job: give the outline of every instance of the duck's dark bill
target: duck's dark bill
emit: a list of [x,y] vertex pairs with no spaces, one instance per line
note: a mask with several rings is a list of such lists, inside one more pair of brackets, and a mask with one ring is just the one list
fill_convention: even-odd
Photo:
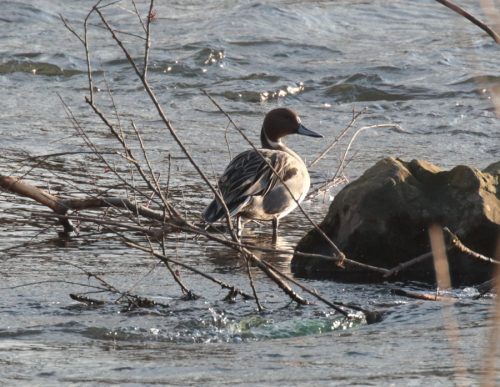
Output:
[[298,134],[303,135],[314,137],[321,138],[324,136],[320,134],[309,129],[308,129],[302,125],[300,125],[297,131]]

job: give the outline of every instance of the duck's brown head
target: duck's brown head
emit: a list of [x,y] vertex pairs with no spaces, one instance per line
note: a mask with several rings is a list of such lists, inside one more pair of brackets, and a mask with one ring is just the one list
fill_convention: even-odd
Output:
[[314,137],[323,137],[322,135],[310,130],[303,126],[299,117],[293,110],[286,108],[278,108],[270,111],[265,117],[262,128],[261,135],[261,143],[264,148],[275,149],[279,149],[281,142],[281,138],[291,134],[299,134]]

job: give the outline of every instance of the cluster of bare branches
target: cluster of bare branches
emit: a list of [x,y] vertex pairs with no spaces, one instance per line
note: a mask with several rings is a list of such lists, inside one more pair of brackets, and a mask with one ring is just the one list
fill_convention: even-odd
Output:
[[[177,268],[190,271],[209,280],[229,292],[226,298],[241,296],[245,299],[254,299],[258,309],[262,310],[250,267],[257,267],[269,278],[294,302],[303,306],[310,302],[296,291],[295,287],[333,308],[339,313],[350,319],[353,310],[371,313],[357,306],[329,300],[321,296],[319,292],[300,283],[256,255],[254,251],[262,248],[243,242],[235,231],[227,208],[225,208],[227,233],[218,232],[216,228],[208,228],[197,218],[189,218],[182,214],[169,192],[170,170],[165,188],[150,160],[141,132],[133,120],[130,124],[132,136],[125,130],[109,85],[108,94],[113,106],[110,113],[101,107],[96,95],[90,34],[90,29],[96,26],[96,18],[100,29],[105,29],[126,58],[137,80],[141,84],[169,134],[204,183],[220,201],[224,202],[219,192],[203,170],[197,163],[169,120],[148,80],[148,66],[151,43],[151,23],[155,20],[154,1],[150,1],[147,17],[142,17],[134,1],[132,3],[142,34],[133,34],[133,37],[144,42],[143,52],[140,59],[135,59],[122,39],[123,34],[132,35],[114,28],[104,11],[117,2],[103,4],[102,0],[96,3],[85,17],[81,33],[61,15],[62,22],[83,46],[87,65],[88,92],[85,101],[95,116],[102,122],[119,145],[122,150],[109,153],[102,151],[87,133],[82,124],[61,96],[61,100],[67,115],[77,133],[83,140],[90,152],[109,173],[113,174],[115,181],[126,192],[126,196],[111,196],[108,189],[97,192],[83,192],[86,196],[67,198],[57,196],[26,181],[30,171],[18,177],[0,175],[0,185],[3,189],[32,199],[53,210],[53,215],[41,214],[42,218],[55,215],[63,228],[60,237],[68,238],[76,229],[75,224],[83,222],[93,224],[114,235],[129,247],[143,251],[160,260],[168,269],[183,294],[190,299],[198,296],[181,279]],[[170,257],[166,241],[169,236],[178,233],[186,233],[217,242],[234,250],[245,263],[252,293],[247,293],[234,284],[230,284],[181,261]],[[122,293],[93,273],[84,272],[96,280],[110,292],[120,294],[119,300],[126,298],[132,305],[144,305],[144,299],[126,292]],[[206,92],[207,96],[251,146],[255,147],[219,104]],[[56,154],[33,158],[26,161],[38,166]],[[72,295],[73,299],[98,305],[99,301],[83,295]],[[337,252],[334,262],[346,259],[343,253],[324,235]],[[319,228],[309,215],[300,207],[303,213],[313,226]],[[130,237],[130,233],[142,235],[142,241]],[[95,210],[104,208],[105,216],[96,214]],[[336,176],[343,171],[346,163],[342,162]],[[126,165],[117,166],[116,157]],[[340,180],[333,178],[330,186]],[[342,135],[352,126],[351,122]],[[90,212],[83,216],[83,211]]]

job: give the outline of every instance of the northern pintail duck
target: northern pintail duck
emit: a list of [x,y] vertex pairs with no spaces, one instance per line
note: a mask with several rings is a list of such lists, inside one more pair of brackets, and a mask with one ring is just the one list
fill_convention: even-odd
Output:
[[[303,126],[299,117],[295,112],[287,108],[277,108],[269,112],[265,117],[260,135],[262,148],[257,151],[253,149],[240,153],[231,161],[218,181],[218,188],[232,217],[236,215],[238,235],[242,232],[241,219],[252,220],[272,221],[273,227],[273,236],[277,235],[279,220],[294,210],[307,194],[310,186],[310,177],[306,166],[300,156],[284,144],[281,139],[290,134],[299,134],[314,137],[323,137],[323,136]],[[203,217],[207,222],[212,223],[224,217],[225,209],[215,198],[203,212]],[[288,191],[264,159],[271,165],[290,190]]]

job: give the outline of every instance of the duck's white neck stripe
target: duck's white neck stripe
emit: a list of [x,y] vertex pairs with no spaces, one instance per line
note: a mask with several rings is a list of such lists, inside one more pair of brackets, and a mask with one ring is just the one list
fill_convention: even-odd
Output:
[[264,136],[269,146],[274,149],[278,149],[282,146],[282,142],[278,139],[278,141],[272,141],[268,138],[266,133],[264,131]]

